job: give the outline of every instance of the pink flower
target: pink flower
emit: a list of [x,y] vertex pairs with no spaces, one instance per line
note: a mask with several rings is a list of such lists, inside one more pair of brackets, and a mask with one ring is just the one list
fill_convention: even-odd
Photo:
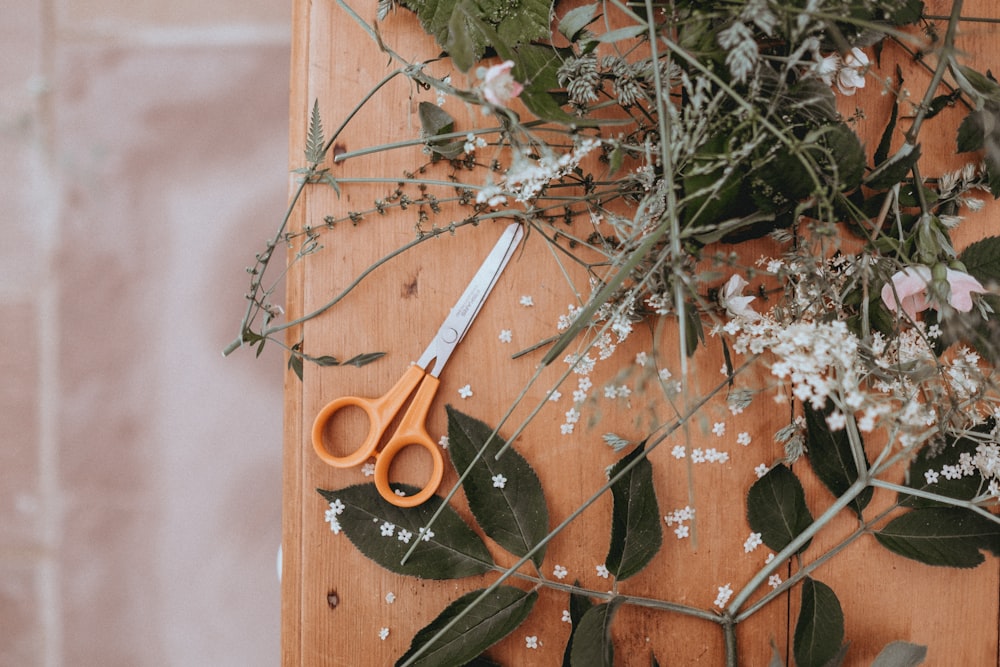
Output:
[[504,106],[511,100],[517,97],[523,90],[523,85],[515,80],[511,74],[514,65],[513,61],[508,60],[500,64],[489,67],[482,76],[482,94],[489,103],[498,106]]
[[[903,311],[912,319],[920,312],[930,307],[937,308],[928,292],[928,286],[932,279],[932,272],[930,267],[919,265],[909,267],[894,274],[889,282],[884,285],[881,292],[882,299],[889,310],[895,312],[897,308],[897,300]],[[973,305],[971,293],[986,293],[982,284],[969,274],[951,269],[947,269],[945,278],[949,285],[948,304],[956,310],[963,312],[970,312]]]

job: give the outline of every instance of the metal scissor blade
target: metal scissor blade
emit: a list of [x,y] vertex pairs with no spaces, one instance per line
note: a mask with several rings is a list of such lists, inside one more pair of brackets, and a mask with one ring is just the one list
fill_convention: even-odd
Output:
[[416,364],[425,370],[433,360],[434,366],[428,373],[435,377],[439,375],[454,349],[463,338],[483,305],[524,234],[524,229],[520,223],[512,223],[507,228],[481,266],[427,348]]

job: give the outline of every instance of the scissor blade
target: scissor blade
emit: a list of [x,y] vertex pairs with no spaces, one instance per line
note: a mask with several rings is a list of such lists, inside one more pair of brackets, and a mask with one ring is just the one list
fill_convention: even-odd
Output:
[[524,234],[523,226],[519,223],[512,223],[504,232],[471,281],[462,295],[417,363],[421,367],[426,369],[433,360],[434,366],[428,373],[435,377],[439,375],[454,349],[464,337],[510,259]]

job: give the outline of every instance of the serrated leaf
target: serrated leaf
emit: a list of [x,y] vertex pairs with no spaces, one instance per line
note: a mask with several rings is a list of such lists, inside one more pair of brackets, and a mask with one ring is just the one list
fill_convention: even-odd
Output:
[[[748,492],[747,503],[747,516],[752,530],[760,533],[763,541],[768,547],[777,552],[784,548],[797,536],[811,525],[813,519],[806,504],[803,488],[796,475],[783,464],[778,464],[755,483]],[[799,551],[804,551],[808,545],[808,541]]]
[[[565,667],[572,667],[571,657],[574,638],[575,637],[581,621],[583,617],[594,605],[590,598],[585,595],[577,593],[570,593],[569,606],[571,629],[564,652],[562,665]],[[574,581],[574,586],[579,586],[579,581]]]
[[587,26],[591,24],[597,17],[597,11],[598,7],[597,3],[578,7],[571,10],[565,14],[558,24],[558,31],[570,42],[575,42],[581,35]]
[[959,258],[965,266],[968,273],[982,282],[995,281],[1000,282],[1000,236],[992,236],[980,240],[968,246],[961,254]]
[[[527,592],[511,586],[500,586],[478,603],[474,604],[485,589],[476,590],[463,595],[451,603],[429,624],[416,633],[408,650],[395,664],[400,665],[407,661],[421,649],[428,646],[411,664],[417,666],[462,665],[475,658],[487,648],[501,640],[520,625],[530,612],[537,599],[537,592]],[[428,644],[433,637],[461,613],[469,610],[446,632],[438,639]]]
[[986,550],[1000,556],[1000,525],[970,510],[954,507],[930,507],[912,510],[893,519],[884,528],[873,533],[877,540],[889,550],[903,556],[926,564],[962,568],[976,567],[985,560],[981,550]]
[[316,98],[311,112],[308,135],[306,145],[305,154],[307,162],[314,164],[322,162],[325,156],[325,142],[318,102]]
[[[939,473],[944,465],[958,465],[960,456],[964,454],[971,456],[976,452],[977,441],[971,438],[954,438],[935,456],[934,448],[929,444],[920,449],[908,468],[906,483],[909,487],[931,492],[951,498],[968,500],[979,494],[981,479],[978,475],[964,476],[954,479],[949,479]],[[911,495],[900,492],[898,498],[901,505],[912,507],[924,507],[945,506],[942,502]],[[928,483],[926,473],[932,470],[938,473],[936,482]]]
[[924,662],[927,652],[927,647],[902,641],[897,641],[889,644],[880,652],[873,662],[871,667],[916,667]]
[[[367,557],[379,565],[395,573],[429,579],[450,579],[481,574],[491,570],[495,564],[483,541],[450,506],[445,506],[435,521],[429,539],[422,539],[421,531],[444,501],[436,495],[421,505],[411,508],[397,507],[384,500],[373,483],[355,485],[338,490],[316,489],[329,503],[339,499],[345,507],[337,519],[343,531],[354,545]],[[421,489],[401,484],[392,484],[394,489],[398,488],[408,495],[416,494]],[[405,564],[400,563],[410,547],[412,541],[417,541],[417,546]],[[391,535],[383,535],[382,524],[390,524],[393,528]],[[400,539],[400,528],[411,534],[408,540]]]
[[[548,519],[547,506],[541,484],[533,469],[523,457],[511,447],[498,460],[494,457],[506,443],[499,435],[486,444],[494,429],[482,422],[447,405],[449,454],[458,473],[462,475],[471,467],[462,484],[472,513],[484,532],[501,546],[517,556],[524,556],[548,534]],[[531,558],[538,567],[543,562],[545,548],[540,548]],[[486,445],[481,457],[473,465],[476,455]],[[501,476],[504,480],[500,485],[496,482]]]
[[823,583],[808,577],[802,583],[802,602],[795,630],[793,649],[797,667],[824,667],[840,653],[844,635],[844,618],[840,603],[832,589]]
[[[803,407],[806,423],[807,445],[807,454],[811,466],[819,478],[835,497],[841,497],[860,476],[852,451],[850,440],[846,428],[834,432],[827,424],[827,418],[835,408],[829,401],[824,410],[815,410],[806,402]],[[852,500],[849,506],[861,521],[863,511],[872,498],[874,489],[870,486]],[[866,466],[868,462],[865,456]]]
[[643,457],[644,442],[617,462],[609,471],[612,478],[630,464],[639,459],[625,475],[611,486],[613,505],[610,544],[605,563],[608,570],[620,581],[636,574],[646,566],[658,552],[662,543],[662,533],[660,514],[653,483],[652,466],[648,458]]
[[957,135],[957,153],[977,151],[983,147],[985,135],[984,130],[985,111],[977,110],[968,114],[963,120],[959,127]]
[[616,611],[621,602],[621,598],[615,598],[609,602],[594,606],[585,613],[581,620],[573,642],[571,653],[571,667],[613,667],[614,661],[614,647],[611,635],[611,624]]

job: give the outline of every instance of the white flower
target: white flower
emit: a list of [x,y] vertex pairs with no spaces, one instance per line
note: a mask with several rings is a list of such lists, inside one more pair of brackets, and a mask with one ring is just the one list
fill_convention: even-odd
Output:
[[853,47],[849,53],[843,59],[842,66],[837,75],[836,84],[840,93],[849,96],[854,95],[857,89],[864,88],[865,84],[864,74],[871,63],[866,54],[857,47]]
[[723,608],[729,600],[733,594],[733,591],[730,584],[727,583],[726,585],[718,587],[718,594],[714,603],[718,608]]
[[407,545],[412,537],[412,532],[402,528],[400,528],[397,535],[397,539]]
[[682,445],[675,445],[671,452],[672,456],[677,459],[681,459],[685,458],[686,454],[686,448]]
[[526,307],[530,307],[534,305],[533,301],[533,297],[529,295],[522,295],[519,300],[520,305]]
[[609,571],[606,566],[607,565],[602,564],[596,566],[596,572],[599,577],[607,579],[609,576]]
[[387,593],[385,597],[385,601],[387,604],[391,604],[395,602],[396,597],[394,593],[390,591],[390,592]]
[[689,527],[686,525],[679,525],[673,530],[678,539],[682,539],[689,536]]
[[386,521],[381,524],[380,528],[380,532],[383,537],[389,537],[393,535],[395,531],[396,526],[388,521]]
[[721,290],[719,296],[720,305],[726,310],[730,317],[742,317],[752,322],[759,320],[761,316],[748,305],[756,299],[754,296],[742,296],[743,289],[750,284],[738,274],[733,274]]
[[571,623],[572,623],[572,618],[570,613],[569,610],[564,610],[563,609],[561,618],[562,622]]
[[512,340],[512,331],[509,329],[501,329],[499,336],[499,340],[503,343],[510,343]]
[[751,442],[751,435],[747,432],[740,432],[737,437],[737,443],[743,446],[748,446]]
[[537,649],[539,644],[537,636],[526,636],[525,639],[526,644],[526,648],[531,649]]
[[561,565],[555,565],[553,570],[553,574],[556,578],[561,580],[567,576],[568,572],[567,568]]
[[384,640],[383,641],[387,639],[389,635],[389,628],[387,627],[382,627],[379,631],[378,635],[379,635],[380,640]]
[[501,474],[498,474],[491,477],[492,481],[493,487],[503,489],[505,486],[507,481],[506,477]]
[[754,472],[757,478],[759,479],[766,475],[769,469],[767,465],[762,463],[754,468]]
[[773,588],[777,588],[782,582],[780,575],[776,574],[771,574],[768,579],[768,584]]
[[746,554],[754,550],[763,543],[761,533],[757,532],[751,532],[744,544],[744,550]]
[[366,477],[374,476],[375,470],[375,464],[371,462],[367,462],[361,466],[361,470],[362,474]]
[[714,422],[712,429],[713,434],[720,437],[725,434],[726,426],[724,422]]
[[467,384],[460,388],[459,388],[458,392],[461,398],[466,399],[473,395],[470,384]]
[[447,435],[442,435],[438,442],[439,446],[443,449],[448,449],[449,445],[449,440]]
[[498,106],[506,106],[508,102],[517,97],[523,90],[523,85],[515,80],[510,73],[515,64],[509,60],[481,71],[481,77],[483,81],[481,89],[484,98],[491,104]]

